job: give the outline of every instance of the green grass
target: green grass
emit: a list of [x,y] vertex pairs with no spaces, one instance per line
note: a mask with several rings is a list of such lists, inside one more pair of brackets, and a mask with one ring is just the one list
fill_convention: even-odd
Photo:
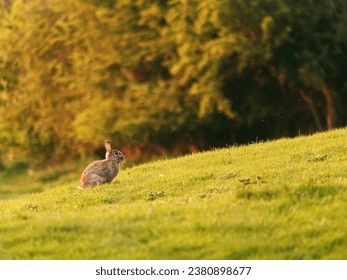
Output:
[[[300,137],[200,153],[175,159],[158,161],[124,169],[113,183],[82,191],[75,188],[78,184],[78,177],[72,182],[56,186],[39,193],[26,195],[0,202],[0,258],[5,259],[347,259],[347,128],[305,137]],[[244,179],[247,183],[240,183]]]
[[41,192],[56,186],[68,183],[75,180],[83,166],[87,164],[86,162],[74,162],[57,167],[38,170],[30,169],[26,163],[18,163],[6,169],[2,172],[0,172],[0,201],[2,200],[14,198],[24,194]]

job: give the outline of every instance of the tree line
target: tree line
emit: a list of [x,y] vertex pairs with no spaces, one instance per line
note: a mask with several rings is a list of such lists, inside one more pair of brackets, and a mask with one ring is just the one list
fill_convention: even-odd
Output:
[[169,151],[183,152],[236,143],[308,133],[346,125],[347,85],[344,75],[347,69],[347,3],[343,0],[296,0],[222,0],[218,1],[180,0],[0,0],[0,157],[25,159],[34,163],[59,162],[69,158],[84,157],[95,152],[106,138],[112,140],[114,146],[123,147],[131,153],[165,153]]

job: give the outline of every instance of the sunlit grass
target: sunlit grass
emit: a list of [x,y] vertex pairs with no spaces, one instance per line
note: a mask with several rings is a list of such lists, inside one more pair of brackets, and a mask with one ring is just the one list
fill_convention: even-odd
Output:
[[218,150],[169,160],[163,160],[124,169],[113,183],[84,191],[76,189],[78,178],[39,193],[26,195],[0,203],[0,257],[4,259],[347,259],[347,130],[343,129],[317,135]]

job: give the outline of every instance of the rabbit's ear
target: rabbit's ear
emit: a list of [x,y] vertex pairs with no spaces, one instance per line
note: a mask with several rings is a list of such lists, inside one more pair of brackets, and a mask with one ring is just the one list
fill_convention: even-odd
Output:
[[105,147],[106,151],[109,151],[107,152],[111,151],[111,143],[109,141],[105,141]]

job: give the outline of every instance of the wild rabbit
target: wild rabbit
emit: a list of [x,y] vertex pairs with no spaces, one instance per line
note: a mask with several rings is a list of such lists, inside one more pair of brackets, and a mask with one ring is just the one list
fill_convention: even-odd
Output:
[[120,151],[111,149],[111,144],[109,141],[105,141],[105,145],[106,153],[104,160],[98,160],[91,163],[86,167],[81,176],[79,189],[83,189],[111,182],[115,178],[119,172],[120,168],[120,163],[124,161],[125,157]]

